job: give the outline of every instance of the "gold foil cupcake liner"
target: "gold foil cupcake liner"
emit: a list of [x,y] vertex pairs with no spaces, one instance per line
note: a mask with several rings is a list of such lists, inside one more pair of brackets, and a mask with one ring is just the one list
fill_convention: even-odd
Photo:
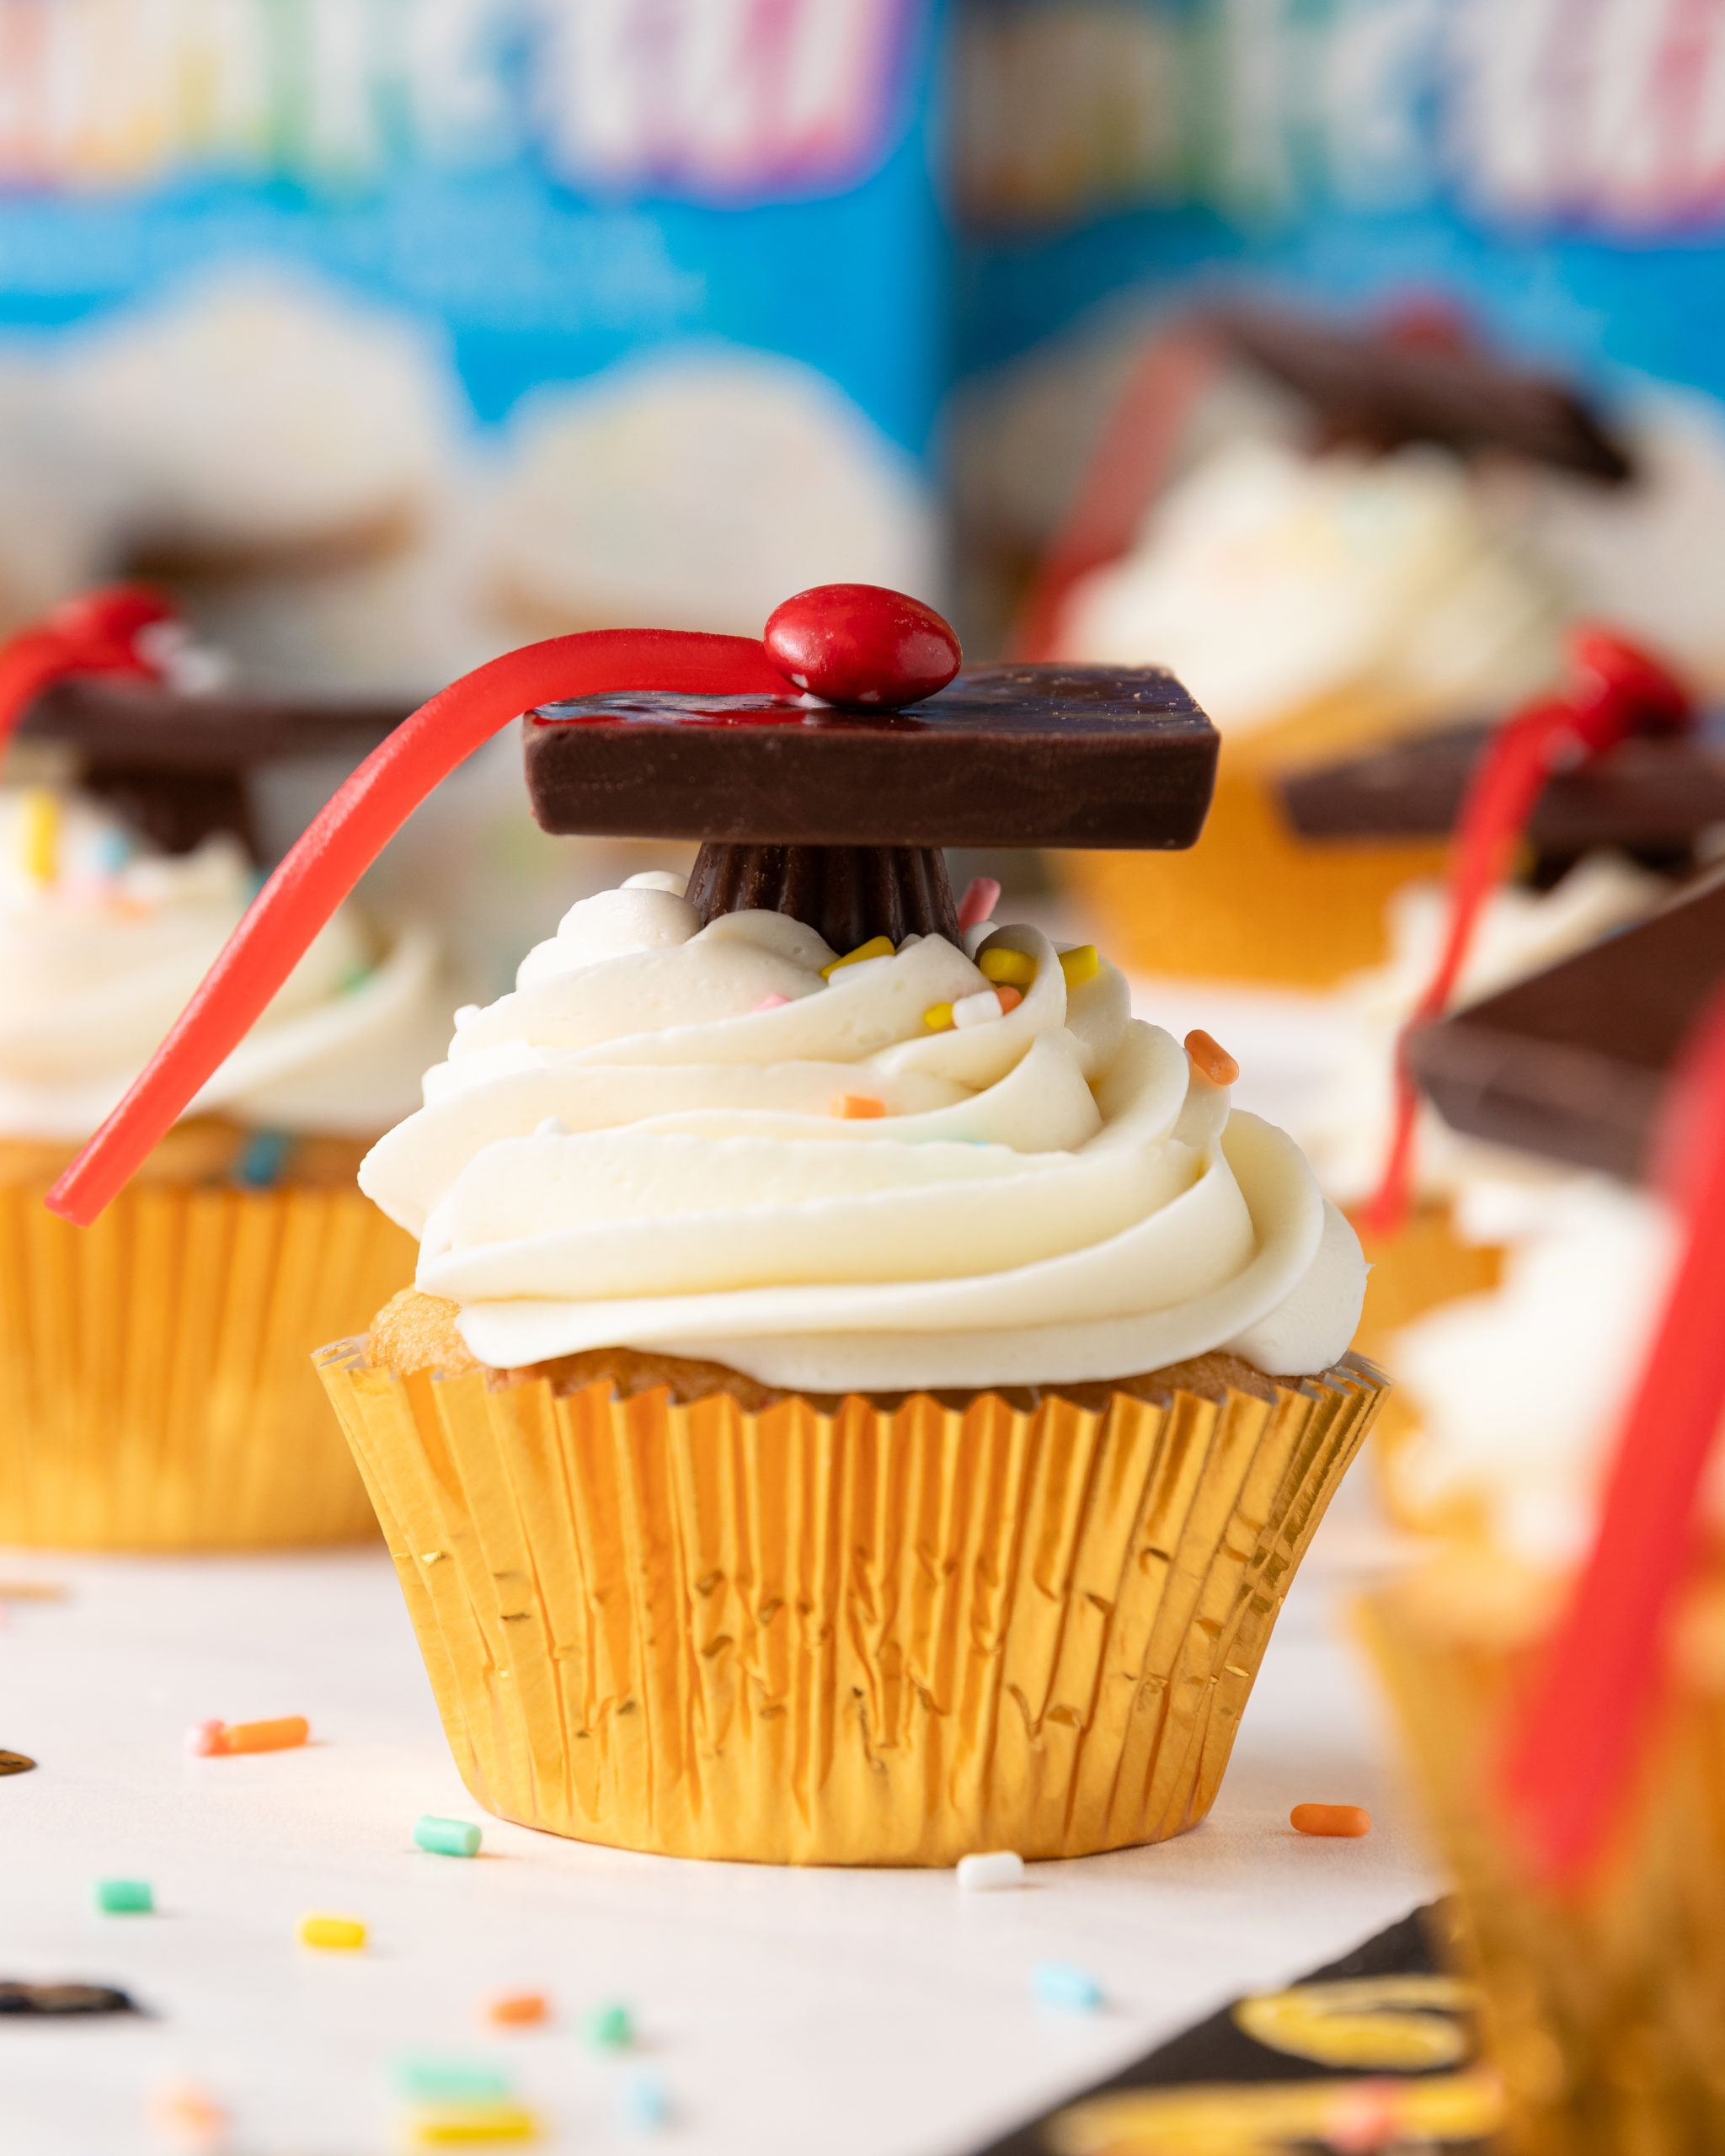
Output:
[[[1570,1894],[1549,1892],[1531,1877],[1492,1799],[1494,1760],[1507,1713],[1527,1678],[1546,1610],[1534,1630],[1479,1604],[1505,1590],[1482,1579],[1460,1587],[1469,1605],[1458,1610],[1455,1573],[1402,1584],[1374,1598],[1362,1614],[1365,1634],[1397,1711],[1440,1843],[1460,1884],[1462,1953],[1482,1987],[1484,2035],[1505,2085],[1504,2148],[1520,2156],[1712,2156],[1725,2147],[1725,1692],[1717,1651],[1701,1682],[1679,1678],[1625,1826],[1597,1879]],[[1720,1589],[1708,1591],[1717,1633]]]
[[355,1340],[327,1349],[319,1364],[382,1522],[458,1767],[477,1800],[502,1817],[578,1838],[678,1855],[798,1863],[948,1865],[973,1849],[1008,1846],[1031,1858],[1068,1856],[1164,1838],[1202,1819],[1214,1798],[1285,1588],[1382,1396],[1380,1374],[1352,1360],[1311,1380],[1149,1401],[1117,1393],[1100,1412],[1052,1397],[1027,1413],[989,1394],[959,1409],[919,1395],[891,1409],[853,1396],[830,1411],[796,1397],[751,1414],[724,1394],[679,1406],[662,1390],[622,1400],[603,1384],[559,1396],[545,1379],[379,1372]]
[[77,1230],[45,1210],[43,1184],[17,1182],[0,1189],[0,1542],[125,1550],[222,1550],[347,1542],[370,1538],[376,1527],[363,1486],[329,1414],[308,1358],[334,1327],[361,1321],[413,1276],[414,1245],[355,1191],[281,1186],[269,1192],[152,1183],[129,1187],[92,1228]]

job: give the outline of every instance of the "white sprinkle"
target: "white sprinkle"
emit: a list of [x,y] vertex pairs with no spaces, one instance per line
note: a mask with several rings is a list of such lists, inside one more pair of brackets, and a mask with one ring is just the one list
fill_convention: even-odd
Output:
[[989,989],[955,1001],[953,1006],[953,1021],[955,1028],[964,1029],[1001,1018],[1004,1014],[998,996],[993,989]]
[[957,1867],[957,1882],[962,1891],[980,1892],[1003,1891],[1022,1886],[1024,1878],[1024,1861],[1016,1852],[1003,1850],[967,1855],[960,1860]]
[[897,947],[897,953],[900,955],[926,939],[921,933],[913,931],[906,935]]
[[454,1013],[453,1022],[457,1032],[463,1030],[481,1015],[481,1007],[476,1004],[468,1004],[457,1008]]
[[547,1117],[536,1127],[533,1134],[536,1138],[555,1138],[569,1134],[569,1128],[560,1118],[553,1114]]
[[792,682],[800,690],[807,691],[809,685],[806,675],[798,673],[792,673],[789,677]]
[[872,958],[858,960],[835,969],[828,985],[833,987],[852,985],[879,969],[893,964],[893,958],[884,954]]

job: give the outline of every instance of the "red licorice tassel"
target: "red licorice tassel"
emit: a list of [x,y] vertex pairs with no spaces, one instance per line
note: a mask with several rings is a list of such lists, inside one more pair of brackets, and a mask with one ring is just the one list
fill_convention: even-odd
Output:
[[160,670],[138,646],[142,632],[174,618],[166,599],[144,585],[115,585],[94,591],[67,602],[0,644],[0,748],[6,744],[39,696],[56,680],[79,674],[119,673],[152,679]]
[[649,630],[596,632],[553,638],[511,652],[475,670],[420,706],[345,782],[271,875],[143,1074],[47,1196],[49,1209],[82,1225],[101,1213],[261,1014],[316,936],[414,809],[466,757],[521,712],[559,699],[644,688],[692,695],[782,695],[785,681],[755,638]]
[[1410,1032],[1443,1016],[1465,967],[1484,905],[1509,873],[1544,787],[1552,773],[1605,753],[1631,732],[1676,731],[1690,718],[1690,698],[1680,683],[1649,655],[1607,629],[1585,624],[1573,632],[1569,647],[1569,680],[1562,696],[1533,704],[1504,723],[1493,737],[1471,777],[1455,826],[1449,862],[1447,929],[1436,969],[1397,1043],[1392,1138],[1380,1185],[1360,1214],[1361,1225],[1372,1235],[1390,1238],[1405,1226],[1411,1204],[1419,1093],[1407,1069],[1404,1044]]
[[1696,1552],[1703,1480],[1725,1411],[1725,996],[1704,1017],[1671,1088],[1663,1123],[1659,1182],[1683,1214],[1686,1247],[1615,1456],[1590,1555],[1528,1702],[1509,1733],[1500,1770],[1500,1790],[1539,1876],[1557,1887],[1583,1883],[1617,1822],[1658,1694],[1672,1619]]

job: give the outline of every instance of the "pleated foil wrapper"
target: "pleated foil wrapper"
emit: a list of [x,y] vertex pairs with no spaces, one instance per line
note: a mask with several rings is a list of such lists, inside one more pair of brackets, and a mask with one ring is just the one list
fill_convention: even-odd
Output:
[[785,1863],[944,1865],[974,1850],[1008,1846],[1028,1859],[1069,1856],[1167,1838],[1201,1820],[1213,1801],[1287,1585],[1386,1389],[1376,1370],[1351,1360],[1314,1379],[1151,1402],[1116,1393],[1100,1413],[1054,1397],[1027,1413],[989,1394],[955,1408],[920,1395],[892,1409],[853,1396],[833,1410],[794,1397],[755,1414],[723,1394],[681,1406],[663,1390],[622,1400],[604,1384],[560,1396],[533,1375],[393,1376],[369,1367],[362,1339],[327,1349],[319,1366],[377,1507],[460,1771],[478,1802],[504,1817],[579,1839],[672,1855]]
[[88,1229],[77,1229],[45,1211],[43,1183],[0,1185],[0,1543],[137,1551],[233,1550],[351,1542],[374,1537],[377,1525],[363,1486],[323,1397],[309,1357],[334,1329],[360,1324],[414,1276],[414,1243],[353,1189],[280,1187],[266,1191],[163,1184],[133,1185]]
[[1699,1684],[1678,1672],[1621,1829],[1596,1876],[1582,1886],[1556,1893],[1534,1880],[1493,1796],[1494,1768],[1507,1716],[1534,1668],[1538,1641],[1493,1643],[1477,1620],[1447,1621],[1418,1582],[1381,1593],[1361,1613],[1367,1640],[1390,1692],[1442,1848],[1460,1884],[1462,1952],[1482,1990],[1485,2041],[1504,2084],[1506,2116],[1501,2147],[1518,2156],[1714,2156],[1725,2148],[1725,1686],[1718,1649],[1725,1641],[1725,1588],[1710,1590],[1711,1673]]

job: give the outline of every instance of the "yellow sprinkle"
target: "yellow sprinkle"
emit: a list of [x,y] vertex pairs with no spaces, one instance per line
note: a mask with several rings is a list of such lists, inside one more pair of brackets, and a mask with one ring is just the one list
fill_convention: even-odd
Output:
[[25,873],[35,883],[51,885],[57,878],[61,813],[58,797],[47,787],[32,787],[24,791],[22,801],[22,843]]
[[821,969],[822,977],[830,979],[836,972],[845,967],[877,958],[895,956],[895,947],[890,938],[883,934],[876,936]]
[[1034,982],[1038,962],[1029,954],[1005,946],[996,946],[982,952],[977,961],[978,967],[986,979],[995,985],[1007,985],[1026,989]]
[[422,2112],[411,2118],[407,2130],[409,2147],[431,2147],[503,2142],[529,2142],[538,2138],[539,2127],[535,2114],[514,2103],[480,2103]]
[[952,1029],[954,1024],[953,1006],[950,1001],[943,1001],[928,1007],[923,1014],[923,1022],[929,1030],[935,1032]]
[[306,1946],[325,1951],[356,1951],[363,1948],[366,1942],[366,1927],[362,1921],[349,1918],[313,1914],[302,1919],[296,1932],[300,1942]]
[[1058,956],[1068,990],[1073,989],[1097,975],[1100,967],[1099,955],[1094,944],[1085,944],[1061,952]]

